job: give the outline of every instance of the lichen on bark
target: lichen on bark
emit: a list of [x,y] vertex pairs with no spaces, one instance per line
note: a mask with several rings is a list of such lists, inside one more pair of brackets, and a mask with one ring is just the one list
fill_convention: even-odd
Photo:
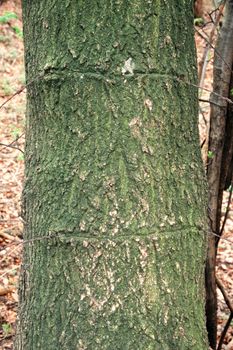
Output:
[[26,178],[24,192],[25,222],[25,239],[41,238],[25,246],[22,274],[20,319],[16,350],[52,349],[102,349],[198,349],[206,349],[206,340],[204,310],[203,273],[206,247],[205,228],[206,187],[198,143],[197,120],[197,95],[194,87],[188,85],[187,81],[196,79],[195,54],[192,29],[192,10],[191,1],[89,1],[42,1],[23,0],[27,80],[33,80],[28,87],[26,165]]

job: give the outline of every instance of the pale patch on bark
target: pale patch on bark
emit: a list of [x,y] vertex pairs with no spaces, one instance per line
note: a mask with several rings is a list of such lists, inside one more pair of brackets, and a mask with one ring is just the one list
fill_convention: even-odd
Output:
[[124,64],[123,68],[122,69],[122,73],[124,76],[127,72],[128,73],[133,75],[134,74],[135,64],[133,62],[131,57],[125,61]]
[[153,102],[148,98],[149,99],[145,99],[144,104],[145,107],[149,109],[149,111],[152,111],[153,106]]
[[139,117],[135,117],[128,123],[130,124],[128,124],[132,131],[133,136],[137,138],[141,138],[141,135],[140,128],[142,125],[142,123]]

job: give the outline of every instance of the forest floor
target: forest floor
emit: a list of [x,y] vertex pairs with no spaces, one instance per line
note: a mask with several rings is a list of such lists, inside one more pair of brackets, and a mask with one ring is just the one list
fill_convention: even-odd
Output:
[[[25,114],[26,97],[25,90],[17,93],[25,84],[21,10],[20,0],[4,0],[0,4],[0,106],[15,93],[15,96],[0,109],[0,350],[13,350],[13,343],[17,313],[18,297],[17,290],[22,248],[22,241],[23,223],[20,215],[21,199],[24,171],[24,159],[23,155]],[[220,241],[217,259],[217,275],[230,299],[233,303],[233,203],[231,203],[223,237]],[[220,335],[229,316],[229,311],[219,290],[218,291],[218,335]],[[208,120],[209,108],[208,104],[201,104],[200,124],[201,139],[205,137],[206,127],[206,120]],[[211,91],[212,81],[213,50],[209,54],[204,87]],[[205,40],[196,33],[196,40],[198,59],[200,61],[206,46]],[[222,350],[233,350],[233,327],[231,326],[228,331]],[[207,35],[211,30],[211,23],[204,30],[197,26],[197,30]],[[224,194],[223,217],[227,206],[229,192]],[[201,98],[209,98],[206,90]],[[11,143],[11,147],[5,147]]]

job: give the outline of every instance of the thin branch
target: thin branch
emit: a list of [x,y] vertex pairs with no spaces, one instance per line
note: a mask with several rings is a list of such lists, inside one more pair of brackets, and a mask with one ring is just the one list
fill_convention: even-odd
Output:
[[218,234],[212,231],[211,231],[206,232],[210,235],[212,235],[220,239],[221,237],[221,240],[228,242],[233,245],[233,241],[227,238],[224,238]]
[[213,26],[209,36],[209,40],[208,41],[201,60],[199,64],[200,69],[199,72],[199,85],[202,86],[203,86],[206,70],[208,62],[208,55],[211,48],[212,47],[213,49],[213,45],[212,45],[214,38],[214,34],[220,20],[221,19],[224,7],[224,4],[219,11],[214,21],[213,20],[210,14],[210,17],[213,22]]
[[15,143],[21,138],[24,136],[24,133],[20,134],[22,135],[17,136],[15,140],[14,140],[9,144],[5,144],[0,142],[0,145],[5,147],[2,149],[8,148],[12,148],[16,149],[20,151],[24,154],[24,150],[23,152],[19,147],[14,146],[14,142]]
[[224,286],[220,280],[216,277],[216,283],[222,294],[224,298],[226,304],[231,312],[232,314],[233,312],[233,306],[225,290]]
[[223,15],[223,11],[222,11],[225,5],[226,1],[226,0],[225,1],[221,1],[220,5],[216,8],[210,12],[208,13],[211,20],[207,23],[210,23],[214,24],[216,20],[217,19],[213,19],[213,15],[216,15],[217,10],[218,11],[218,15],[216,16],[218,16],[220,12],[222,17]]
[[16,142],[26,134],[24,133],[22,133],[22,134],[16,137],[15,140],[14,140],[9,144],[11,145]]
[[11,144],[7,144],[9,145],[0,142],[0,146],[4,146],[4,148],[10,148],[18,150],[24,154],[24,151],[20,148]]
[[230,210],[230,205],[232,197],[233,190],[232,185],[233,187],[233,182],[231,183],[230,192],[228,197],[228,201],[226,211],[224,217],[223,223],[221,227],[221,229],[219,235],[221,236],[222,234],[227,220],[228,214]]
[[[221,18],[223,9],[219,11],[219,13],[215,22],[214,23],[214,27],[212,31],[211,32],[209,41],[195,26],[194,29],[201,38],[205,40],[209,47],[211,47],[219,57],[226,65],[230,71],[232,71],[232,67],[228,64],[222,56],[220,52],[216,49],[212,43],[214,31],[215,30],[217,25]],[[207,53],[203,54],[206,55],[206,54]],[[225,1],[224,4],[225,6]],[[208,53],[208,50],[207,51]]]
[[22,87],[18,90],[6,100],[0,105],[0,109],[2,109],[3,105],[4,106],[16,96],[18,95],[26,89],[27,85],[26,85]]
[[225,302],[229,309],[230,310],[230,314],[228,320],[225,325],[220,338],[218,345],[217,350],[221,350],[225,336],[233,318],[233,306],[229,298],[221,281],[216,277],[216,283],[222,294],[224,298]]
[[204,99],[200,98],[198,99],[200,103],[201,102],[212,104],[215,105],[219,107],[220,107],[222,106],[216,103],[216,102]]
[[[176,79],[180,82],[182,82],[188,85],[193,86],[199,89],[201,89],[208,92],[212,93],[212,95],[214,95],[227,102],[230,104],[233,104],[233,101],[232,100],[217,93],[207,88],[205,88],[193,83],[185,81],[185,80],[178,78]],[[211,101],[210,101],[211,103],[213,102]]]
[[197,29],[194,27],[195,30],[200,37],[205,40],[207,44],[211,47],[226,65],[231,72],[232,70],[232,69],[230,65],[226,62],[220,53],[210,41]]
[[10,101],[16,96],[20,94],[22,92],[30,85],[36,81],[43,76],[43,73],[39,73],[37,76],[18,90],[6,100],[0,105],[0,110]]
[[233,318],[233,313],[231,312],[227,321],[224,328],[219,341],[218,345],[217,350],[221,350],[222,348],[223,342],[226,335],[227,331],[231,324],[231,322]]

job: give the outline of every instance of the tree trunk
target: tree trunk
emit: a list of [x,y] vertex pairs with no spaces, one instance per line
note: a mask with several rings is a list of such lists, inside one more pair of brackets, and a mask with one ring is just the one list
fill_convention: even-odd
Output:
[[208,348],[205,326],[204,295],[204,270],[206,251],[206,183],[200,155],[197,125],[197,90],[187,82],[196,83],[196,65],[193,32],[192,0],[118,1],[23,0],[24,32],[26,55],[26,71],[28,84],[26,166],[26,178],[24,191],[25,231],[24,259],[21,276],[19,323],[16,350],[59,349],[63,350],[184,349],[202,350]]
[[224,15],[223,25],[220,31],[216,46],[214,61],[214,68],[213,91],[211,98],[211,110],[210,123],[209,142],[208,146],[212,156],[208,162],[207,171],[207,175],[209,187],[209,210],[210,230],[215,234],[209,236],[206,270],[206,303],[207,325],[210,346],[214,349],[216,348],[217,338],[217,300],[215,272],[217,245],[221,231],[221,209],[223,193],[232,156],[232,122],[231,107],[229,108],[227,99],[230,97],[231,75],[233,60],[233,24],[232,20],[233,12],[233,1],[231,0],[226,3]]

